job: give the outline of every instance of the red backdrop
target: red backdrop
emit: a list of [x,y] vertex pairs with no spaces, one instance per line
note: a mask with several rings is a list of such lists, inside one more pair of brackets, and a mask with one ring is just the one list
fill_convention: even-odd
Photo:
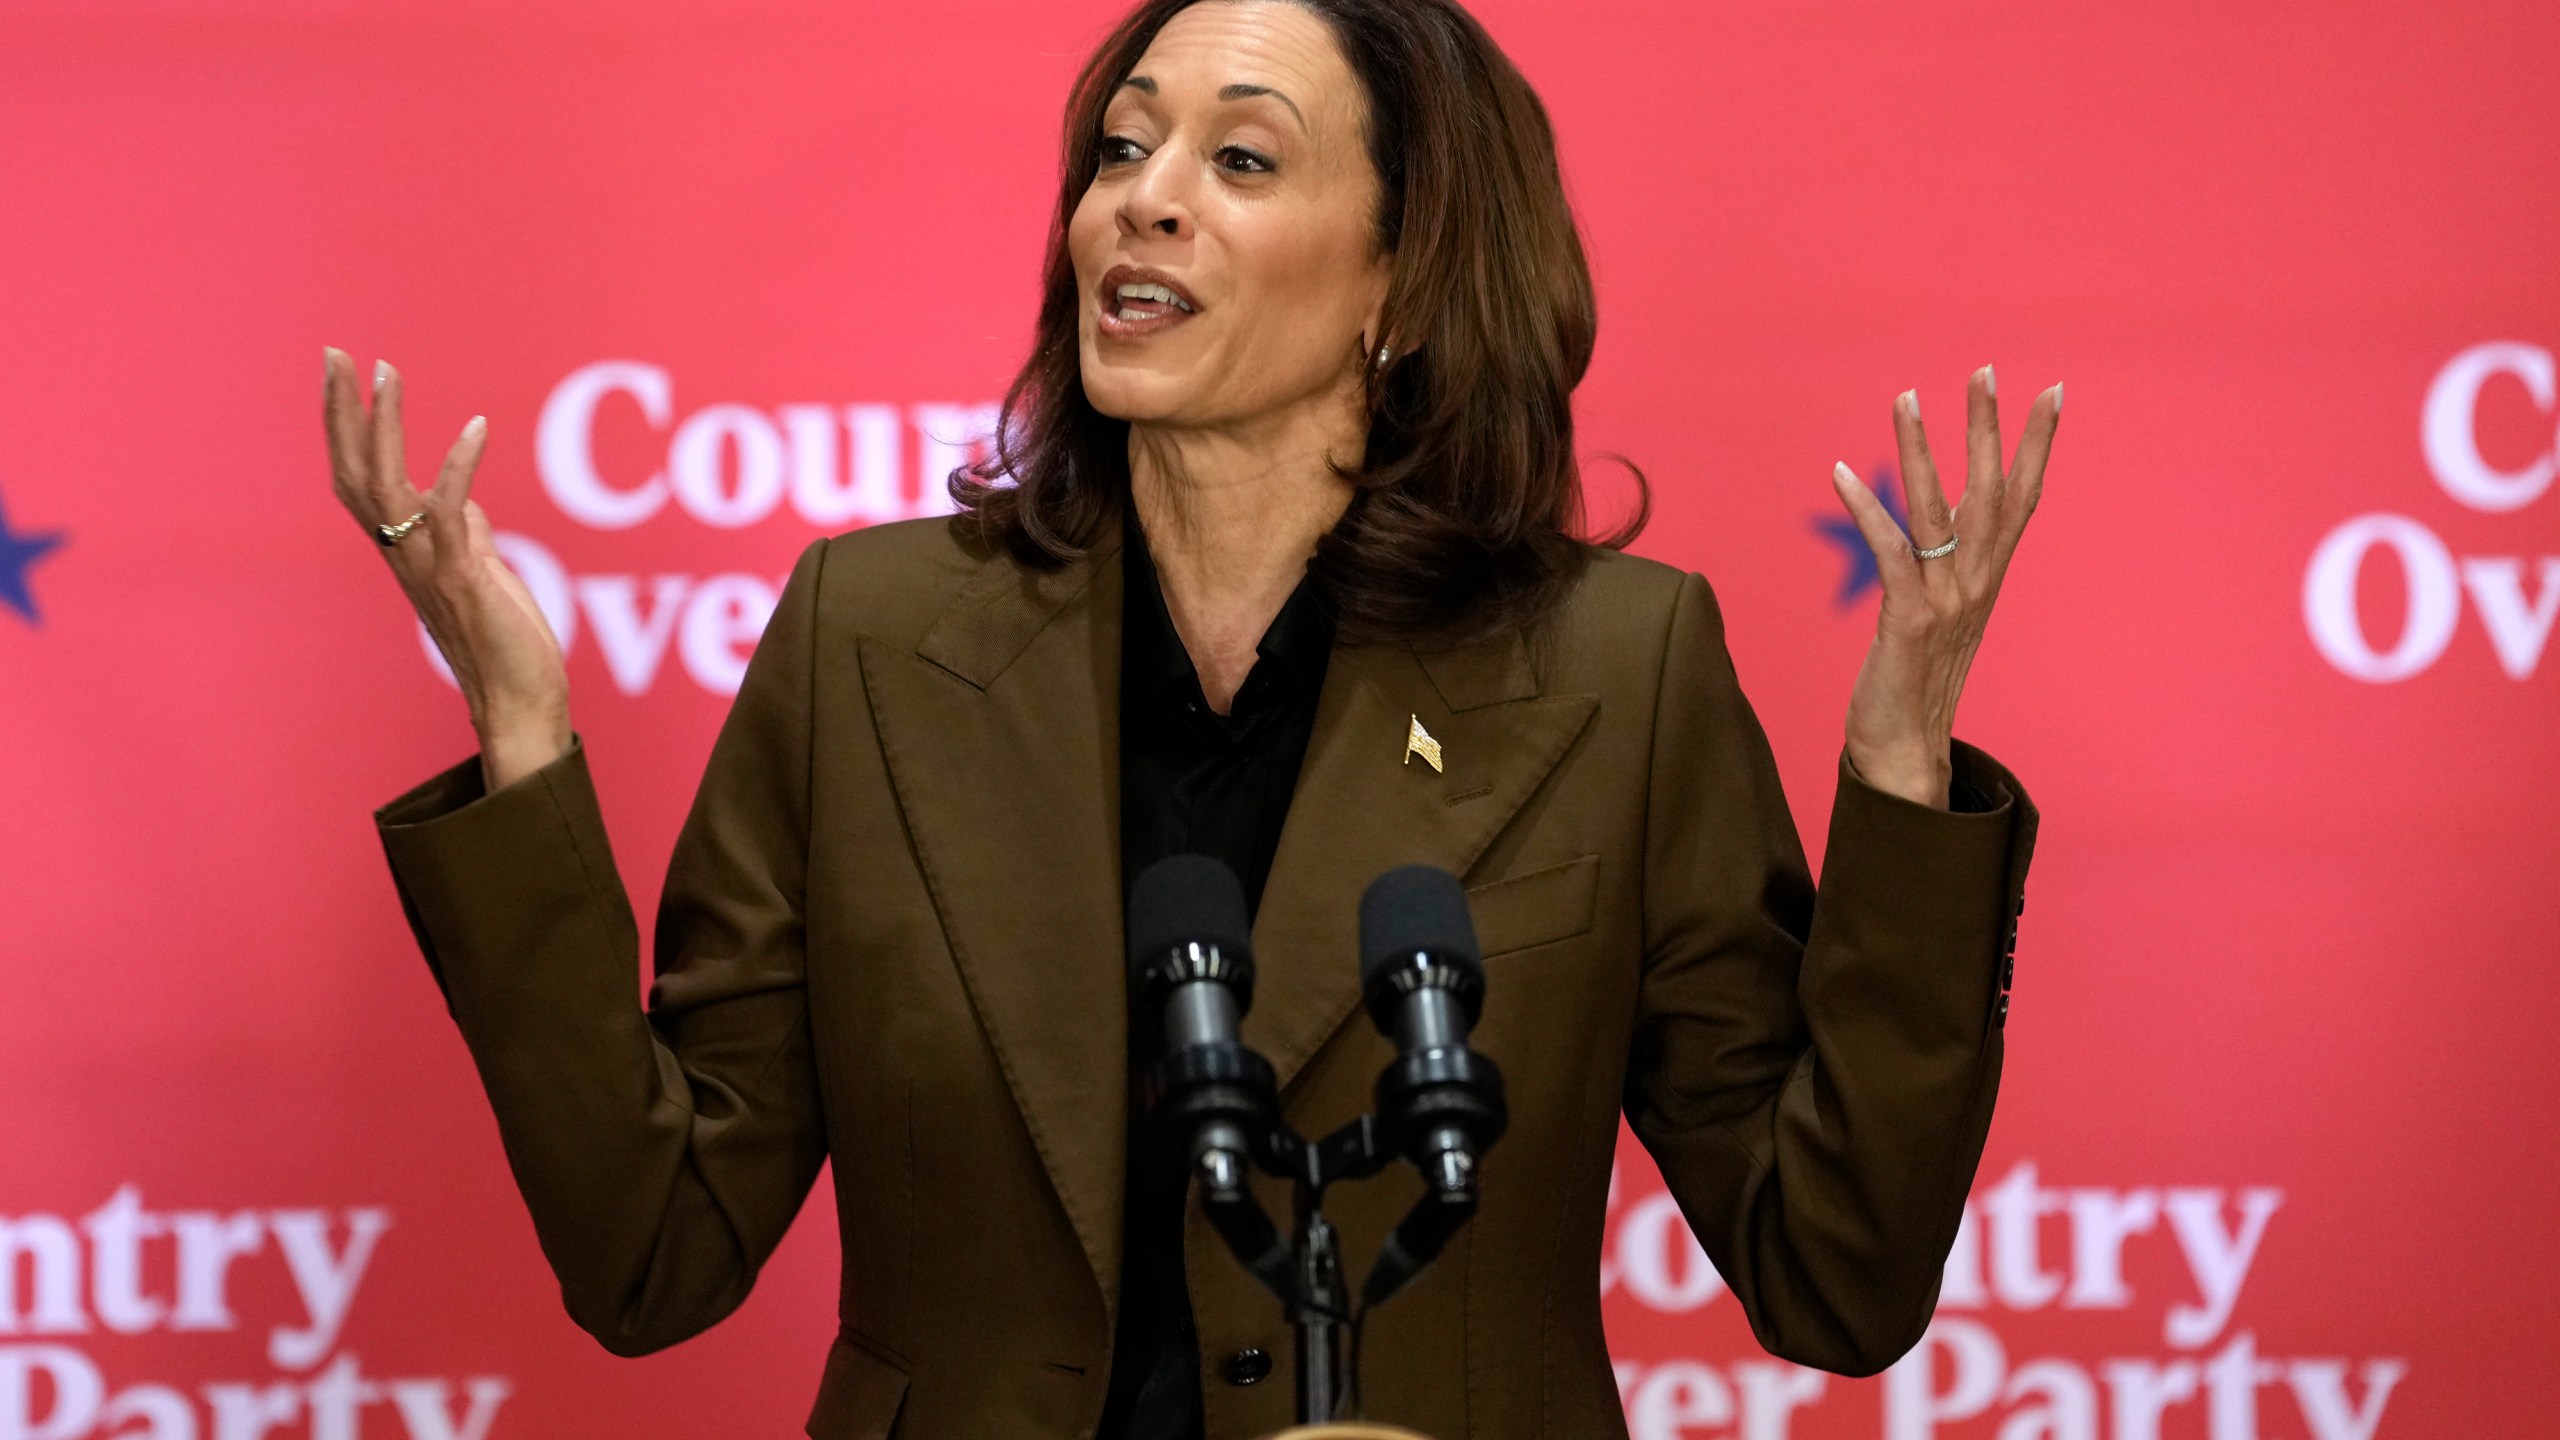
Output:
[[[1916,383],[1932,416],[1956,414],[1964,373],[1995,360],[2012,403],[2062,378],[2072,397],[2047,495],[1967,694],[1959,729],[2016,767],[2048,816],[2020,952],[2005,1094],[1936,1330],[1887,1378],[1830,1380],[1761,1357],[1629,1143],[1602,1284],[1636,1437],[2463,1437],[2538,1432],[2553,1401],[2555,974],[2555,466],[2560,9],[2532,4],[1762,6],[1485,0],[1482,14],[1550,103],[1599,282],[1603,331],[1581,410],[1584,444],[1644,463],[1660,502],[1642,551],[1710,575],[1810,839],[1819,840],[1842,707],[1873,613],[1826,518],[1830,462],[1886,470],[1889,397]],[[562,1317],[461,1047],[403,930],[366,812],[470,745],[377,559],[329,498],[316,415],[321,343],[402,364],[420,436],[491,417],[482,499],[574,633],[570,672],[626,871],[644,912],[769,589],[809,535],[919,508],[1026,344],[1063,88],[1112,13],[1103,3],[170,3],[21,0],[0,13],[0,1092],[0,1440],[788,1435],[797,1431],[831,1324],[835,1258],[823,1187],[740,1316],[664,1356],[611,1360]],[[1595,466],[1604,515],[1626,491]]]

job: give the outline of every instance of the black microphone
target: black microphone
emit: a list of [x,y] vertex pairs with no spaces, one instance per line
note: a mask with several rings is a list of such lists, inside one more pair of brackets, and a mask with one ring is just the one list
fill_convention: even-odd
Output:
[[1174,855],[1143,870],[1131,890],[1128,915],[1129,962],[1138,1015],[1161,1014],[1167,1052],[1146,1078],[1141,1092],[1157,1135],[1181,1150],[1213,1200],[1243,1195],[1249,1160],[1269,1139],[1278,1121],[1276,1082],[1269,1064],[1240,1043],[1240,1021],[1251,1005],[1254,975],[1249,926],[1241,884],[1227,865],[1200,855]]
[[1400,1052],[1377,1081],[1378,1113],[1390,1143],[1422,1172],[1426,1198],[1390,1237],[1365,1288],[1365,1303],[1377,1304],[1420,1272],[1476,1207],[1478,1162],[1508,1125],[1500,1070],[1466,1043],[1481,1013],[1486,982],[1464,890],[1455,876],[1434,867],[1415,865],[1388,871],[1369,886],[1359,907],[1363,986],[1370,1016]]

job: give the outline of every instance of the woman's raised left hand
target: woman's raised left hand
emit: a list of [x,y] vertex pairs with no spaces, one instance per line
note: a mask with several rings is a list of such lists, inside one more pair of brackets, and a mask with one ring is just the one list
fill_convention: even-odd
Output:
[[[1930,455],[1915,392],[1906,391],[1894,401],[1893,414],[1910,525],[1908,537],[1872,491],[1845,465],[1834,467],[1834,487],[1875,555],[1882,591],[1876,634],[1855,682],[1845,726],[1848,761],[1867,784],[1942,810],[1950,801],[1952,717],[2013,552],[2039,499],[2062,399],[2059,383],[2034,398],[2013,461],[2004,468],[1994,372],[1987,365],[1972,375],[1967,388],[1967,464],[1963,495],[1950,504]],[[1952,543],[1954,547],[1929,559],[1920,554]]]

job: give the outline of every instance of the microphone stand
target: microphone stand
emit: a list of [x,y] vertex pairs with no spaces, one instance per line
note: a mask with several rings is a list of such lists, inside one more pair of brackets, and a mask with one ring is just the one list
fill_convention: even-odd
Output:
[[[1249,1157],[1226,1144],[1203,1144],[1193,1164],[1207,1218],[1242,1264],[1282,1301],[1296,1338],[1298,1424],[1321,1424],[1336,1419],[1353,1387],[1343,1357],[1343,1332],[1355,1322],[1352,1297],[1343,1275],[1338,1234],[1322,1212],[1323,1194],[1335,1183],[1372,1177],[1399,1157],[1377,1115],[1365,1114],[1312,1143],[1277,1117],[1276,1096]],[[1407,1283],[1474,1211],[1477,1199],[1472,1174],[1432,1184],[1391,1237],[1361,1296],[1361,1309],[1379,1303]],[[1268,1174],[1292,1181],[1293,1234],[1285,1240],[1246,1182],[1246,1159]]]
[[[1477,1162],[1508,1124],[1499,1068],[1466,1045],[1484,983],[1464,897],[1455,877],[1426,867],[1405,867],[1380,878],[1362,898],[1364,974],[1372,1016],[1401,1051],[1376,1082],[1377,1109],[1310,1143],[1282,1118],[1275,1071],[1238,1038],[1237,1023],[1251,994],[1248,947],[1187,939],[1168,955],[1143,942],[1132,947],[1140,985],[1167,987],[1168,1051],[1145,1076],[1143,1098],[1158,1137],[1185,1146],[1206,1217],[1244,1267],[1282,1301],[1297,1342],[1299,1424],[1329,1423],[1358,1389],[1343,1357],[1343,1332],[1418,1276],[1478,1208]],[[1384,1241],[1355,1304],[1344,1278],[1339,1237],[1321,1209],[1330,1185],[1371,1177],[1401,1156],[1421,1171],[1424,1193]],[[1212,861],[1176,856],[1139,877],[1138,890],[1206,885],[1212,901],[1200,923],[1241,928],[1242,905],[1232,875]],[[1251,1171],[1292,1182],[1293,1233],[1284,1238],[1250,1187]],[[1152,917],[1166,907],[1131,903]]]
[[[1280,1299],[1296,1332],[1298,1422],[1317,1425],[1336,1418],[1346,1393],[1341,1336],[1355,1316],[1342,1269],[1338,1235],[1321,1211],[1324,1192],[1335,1182],[1370,1177],[1398,1157],[1376,1115],[1365,1115],[1312,1144],[1281,1119],[1275,1074],[1265,1059],[1236,1040],[1184,1045],[1165,1054],[1145,1077],[1143,1099],[1156,1134],[1167,1143],[1185,1143],[1205,1216],[1243,1266]],[[1293,1233],[1284,1238],[1249,1185],[1250,1172],[1256,1169],[1293,1183]],[[1371,1301],[1381,1297],[1376,1273],[1369,1287]]]
[[1275,1121],[1253,1159],[1266,1173],[1292,1181],[1294,1235],[1285,1243],[1235,1168],[1220,1169],[1210,1156],[1198,1170],[1207,1217],[1248,1269],[1282,1300],[1296,1336],[1298,1422],[1318,1425],[1336,1418],[1346,1393],[1341,1336],[1353,1319],[1351,1294],[1343,1276],[1338,1235],[1321,1210],[1325,1189],[1337,1182],[1371,1177],[1396,1158],[1373,1115],[1364,1115],[1312,1144],[1284,1123]]

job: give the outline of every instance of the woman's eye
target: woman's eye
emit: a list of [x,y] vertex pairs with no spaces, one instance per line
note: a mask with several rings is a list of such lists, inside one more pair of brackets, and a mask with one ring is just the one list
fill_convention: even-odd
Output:
[[1136,142],[1124,136],[1107,135],[1099,143],[1098,152],[1101,163],[1108,165],[1136,158],[1140,152]]
[[1268,158],[1240,146],[1230,145],[1218,151],[1218,160],[1228,168],[1243,173],[1258,173],[1270,171],[1273,167]]

